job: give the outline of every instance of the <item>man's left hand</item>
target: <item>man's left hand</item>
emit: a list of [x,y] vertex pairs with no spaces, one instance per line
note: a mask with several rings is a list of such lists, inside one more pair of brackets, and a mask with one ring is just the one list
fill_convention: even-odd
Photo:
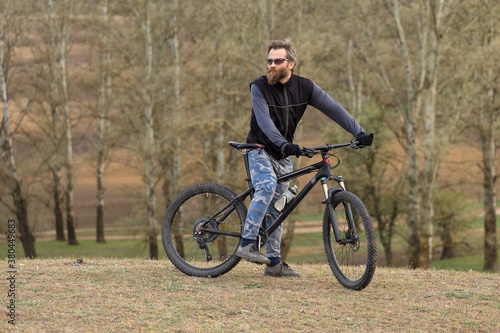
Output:
[[363,146],[370,146],[373,142],[374,134],[372,133],[368,134],[364,133],[360,133],[356,138],[357,141],[359,141],[359,144]]

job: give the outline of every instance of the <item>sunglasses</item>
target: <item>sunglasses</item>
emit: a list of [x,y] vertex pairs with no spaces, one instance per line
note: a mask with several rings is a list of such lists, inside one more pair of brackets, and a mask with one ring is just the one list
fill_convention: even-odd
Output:
[[268,58],[267,61],[267,63],[269,66],[272,65],[273,62],[278,66],[282,64],[282,63],[286,61],[291,61],[288,59],[284,58],[280,58],[272,59]]

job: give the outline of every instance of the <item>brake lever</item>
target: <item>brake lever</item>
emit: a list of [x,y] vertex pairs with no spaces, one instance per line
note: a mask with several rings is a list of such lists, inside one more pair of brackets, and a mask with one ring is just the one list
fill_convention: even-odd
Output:
[[366,147],[366,146],[359,143],[359,141],[355,140],[357,141],[351,141],[351,145],[348,147],[351,149],[361,149]]
[[309,149],[305,147],[303,147],[302,150],[302,154],[303,156],[307,156],[309,158],[315,157],[313,156],[317,154],[316,153],[313,149]]

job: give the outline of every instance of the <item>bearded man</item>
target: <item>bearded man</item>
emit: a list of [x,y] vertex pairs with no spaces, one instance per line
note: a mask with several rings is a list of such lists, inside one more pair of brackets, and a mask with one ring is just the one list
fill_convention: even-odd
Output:
[[278,213],[274,206],[276,202],[288,188],[289,182],[276,183],[278,177],[292,171],[292,156],[302,156],[302,149],[293,142],[295,130],[308,105],[315,107],[355,137],[363,145],[368,146],[372,144],[373,136],[367,134],[348,112],[313,81],[293,74],[297,61],[296,51],[290,39],[284,41],[274,40],[267,43],[267,76],[261,76],[250,84],[252,107],[250,130],[247,137],[247,143],[257,143],[263,145],[265,149],[254,149],[248,153],[251,179],[255,192],[248,211],[241,243],[235,255],[257,262],[267,264],[263,275],[280,277],[285,276],[299,277],[300,273],[293,270],[286,263],[281,262],[280,249],[282,230],[282,225],[268,238],[265,248],[265,256],[260,252],[256,243],[259,235],[259,228],[265,219],[267,226],[271,225]]

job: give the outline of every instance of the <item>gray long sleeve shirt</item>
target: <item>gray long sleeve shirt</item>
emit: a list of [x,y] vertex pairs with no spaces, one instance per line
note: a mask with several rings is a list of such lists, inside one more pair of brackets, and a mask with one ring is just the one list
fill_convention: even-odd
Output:
[[[315,83],[313,83],[313,91],[312,96],[308,104],[316,108],[338,124],[345,130],[349,132],[355,137],[361,133],[365,132],[361,126],[356,121],[346,110]],[[254,112],[257,122],[259,126],[265,134],[275,145],[279,147],[288,142],[279,131],[273,122],[270,116],[269,106],[262,91],[257,85],[253,84],[251,87],[251,99]]]

